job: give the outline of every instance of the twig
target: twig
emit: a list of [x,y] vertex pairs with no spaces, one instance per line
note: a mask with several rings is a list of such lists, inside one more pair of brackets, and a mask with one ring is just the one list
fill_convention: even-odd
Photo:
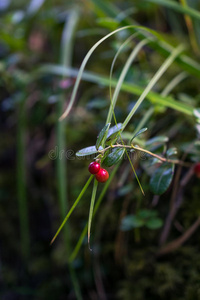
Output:
[[196,221],[193,224],[182,236],[175,240],[169,243],[165,246],[161,248],[157,254],[157,256],[161,256],[167,254],[176,250],[177,249],[192,236],[192,234],[196,231],[200,224],[200,217],[198,217]]
[[193,174],[193,169],[192,166],[183,178],[180,183],[180,186],[177,192],[173,194],[174,199],[176,199],[176,201],[172,201],[172,205],[170,209],[170,211],[166,219],[165,225],[161,235],[160,241],[160,245],[163,245],[166,241],[170,231],[172,223],[177,212],[182,203],[183,199],[183,190],[185,186],[189,181]]
[[102,150],[97,151],[101,154],[103,154],[107,151],[113,148],[119,148],[134,149],[134,150],[143,152],[149,154],[149,155],[154,157],[158,159],[163,162],[167,162],[181,165],[187,167],[191,167],[192,164],[190,163],[186,163],[180,160],[174,159],[168,159],[160,156],[149,151],[138,146],[130,145],[124,145],[116,144],[118,145],[113,145],[109,146]]

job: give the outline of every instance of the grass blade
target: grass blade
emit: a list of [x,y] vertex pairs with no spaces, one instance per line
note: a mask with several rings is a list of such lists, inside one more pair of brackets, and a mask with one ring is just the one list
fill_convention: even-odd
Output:
[[73,205],[64,219],[62,223],[50,243],[51,244],[53,243],[60,232],[69,218],[72,213],[77,205],[78,205],[79,202],[87,189],[94,176],[92,175],[91,175],[86,183],[83,188],[81,192],[77,198]]
[[[191,116],[193,115],[193,110],[194,108],[187,104],[174,99],[168,96],[162,96],[155,92],[151,91],[146,95],[146,99],[154,104],[158,104],[175,110]],[[57,75],[59,76],[63,74],[76,78],[78,74],[78,70],[70,68],[66,68],[58,65],[53,65],[49,64],[44,66],[37,71],[37,77],[47,73]],[[96,83],[101,85],[108,86],[112,85],[112,87],[116,87],[117,84],[117,80],[112,79],[112,81],[107,77],[98,75],[95,73],[84,71],[83,76],[82,74],[82,79],[89,82]],[[121,87],[121,91],[127,92],[136,95],[140,96],[145,89],[134,84],[124,82]],[[199,72],[200,75],[200,69]]]
[[88,242],[90,250],[91,250],[90,245],[90,238],[91,226],[93,214],[94,206],[96,195],[98,184],[98,182],[95,178],[94,182],[92,194],[90,206],[90,208],[88,222]]
[[[127,60],[125,65],[124,66],[120,76],[117,83],[112,99],[111,104],[107,117],[106,123],[110,123],[112,117],[113,111],[115,107],[118,96],[121,89],[122,84],[129,69],[132,63],[138,54],[139,52],[144,46],[145,45],[149,43],[149,41],[147,38],[139,43],[138,44],[132,52]],[[110,81],[111,83],[111,80]],[[110,85],[111,87],[111,84]]]
[[[100,194],[97,200],[94,208],[93,217],[95,216],[102,201],[107,191],[109,186],[117,171],[120,165],[121,164],[119,164],[115,166],[110,175],[108,180],[107,181],[104,185],[103,189]],[[87,233],[88,224],[87,222],[76,245],[69,259],[70,262],[73,262],[77,255],[79,251],[85,237]]]
[[153,77],[141,95],[131,111],[128,115],[123,124],[123,129],[125,128],[131,119],[135,112],[141,104],[149,92],[160,78],[168,68],[173,62],[175,59],[184,49],[183,45],[181,45],[174,49],[174,50],[171,54],[165,61]]
[[89,51],[85,57],[82,63],[78,73],[74,88],[73,89],[71,98],[69,104],[67,108],[60,118],[60,120],[62,120],[67,116],[71,109],[74,103],[76,94],[84,71],[86,65],[90,57],[96,48],[104,41],[110,37],[118,32],[123,31],[121,30],[132,29],[141,31],[145,31],[148,35],[148,38],[153,35],[154,36],[161,40],[163,40],[162,36],[160,35],[155,31],[142,26],[132,25],[128,25],[113,31],[99,40]]
[[178,3],[174,1],[168,0],[146,0],[146,1],[154,3],[168,7],[180,13],[185,14],[189,16],[198,21],[200,21],[200,13],[198,11],[187,6],[182,6]]

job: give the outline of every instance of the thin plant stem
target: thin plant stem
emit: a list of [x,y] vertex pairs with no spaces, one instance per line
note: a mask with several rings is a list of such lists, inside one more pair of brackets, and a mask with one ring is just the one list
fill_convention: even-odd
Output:
[[[66,214],[68,206],[67,195],[67,162],[64,155],[60,155],[66,148],[66,135],[65,137],[66,122],[59,122],[58,120],[56,128],[56,141],[59,155],[56,161],[57,178],[58,196],[60,208],[60,213],[62,218],[64,218]],[[70,13],[69,17],[66,21],[64,29],[62,34],[61,49],[61,65],[65,67],[69,67],[71,66],[74,35],[78,20],[78,14],[75,10]],[[77,299],[81,300],[82,298],[78,281],[77,277],[71,263],[68,262],[69,270],[72,282]],[[71,246],[70,231],[69,222],[64,228],[64,232],[65,246],[68,255],[70,252]],[[58,118],[62,114],[64,101],[64,96],[61,94],[57,103],[57,114]],[[60,231],[62,228],[60,226]],[[55,239],[57,234],[54,239]]]
[[[200,53],[199,54],[199,49],[196,38],[194,30],[194,28],[191,16],[187,15],[189,14],[184,14],[185,22],[188,30],[190,42],[193,49],[195,53],[199,55]],[[180,2],[182,6],[183,7],[187,9],[188,7],[187,1],[185,0],[180,0]]]
[[25,118],[26,114],[25,107],[25,99],[21,99],[19,106],[18,116],[17,129],[17,191],[19,210],[20,227],[21,249],[22,256],[25,261],[27,260],[30,254],[30,250],[29,229],[29,225],[28,210],[26,190],[26,169],[25,152],[26,144],[25,146],[26,134],[26,123]]
[[163,162],[167,162],[177,164],[188,167],[191,167],[191,163],[186,163],[182,161],[175,159],[168,159],[160,156],[149,151],[138,146],[130,145],[122,145],[119,144],[115,145],[109,146],[103,149],[104,150],[99,150],[98,153],[103,154],[107,151],[114,148],[135,149],[134,150],[143,152],[148,154],[149,155],[154,157]]

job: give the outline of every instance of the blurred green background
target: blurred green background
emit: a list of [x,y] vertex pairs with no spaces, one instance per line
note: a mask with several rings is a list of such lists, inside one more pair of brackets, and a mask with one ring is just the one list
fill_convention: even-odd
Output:
[[[162,256],[157,256],[161,245],[177,239],[194,224],[198,230],[200,207],[199,199],[200,191],[199,179],[188,173],[188,169],[181,167],[173,185],[162,197],[155,196],[150,192],[148,166],[137,160],[134,164],[146,195],[143,197],[127,160],[122,163],[105,194],[101,204],[93,220],[91,242],[92,252],[88,249],[87,236],[73,260],[68,261],[79,239],[88,217],[92,185],[86,192],[56,241],[50,247],[50,242],[69,209],[81,191],[89,176],[88,165],[91,159],[80,160],[75,157],[75,152],[82,148],[95,144],[97,135],[104,125],[109,107],[109,88],[95,79],[83,80],[78,91],[75,104],[69,116],[62,122],[57,122],[68,103],[78,70],[85,56],[94,43],[114,29],[130,24],[139,24],[158,31],[171,45],[186,44],[186,55],[199,62],[200,55],[199,45],[200,24],[198,19],[187,18],[175,9],[148,1],[132,0],[125,1],[87,0],[83,1],[45,0],[19,1],[0,0],[0,190],[0,300],[14,300],[23,299],[38,300],[89,299],[93,300],[118,299],[133,300],[180,299],[195,300],[200,299],[200,242],[199,231],[190,233],[184,244],[182,243]],[[169,136],[171,146],[177,146],[181,158],[187,151],[187,160],[193,163],[199,161],[199,152],[188,146],[200,138],[193,116],[145,100],[128,126],[128,131],[132,132],[147,112],[153,107],[153,112],[145,125],[149,129],[145,139],[160,135]],[[200,94],[199,75],[184,69],[183,65],[173,64],[155,87],[154,92],[159,95],[171,79],[181,72],[188,71],[188,77],[173,89],[172,97],[193,108],[200,108]],[[167,56],[156,44],[156,47],[147,47],[142,51],[128,73],[126,81],[143,89]],[[172,222],[171,229],[162,243],[163,227],[157,226],[122,230],[120,226],[122,218],[139,210],[154,211],[162,221],[163,226],[170,211],[170,202],[177,197],[182,197]],[[113,59],[120,46],[129,35],[130,31],[122,31],[99,46],[90,59],[86,67],[88,71],[108,78]],[[139,96],[121,91],[115,111],[118,122],[123,122]],[[140,40],[137,40],[120,54],[115,65],[114,76],[118,78],[130,51]],[[187,3],[198,15],[200,7],[199,0],[191,0]],[[64,76],[58,67],[67,67],[68,76]],[[184,7],[185,1],[170,1]],[[190,176],[186,185],[182,180],[186,174]],[[105,186],[99,185],[98,196]]]

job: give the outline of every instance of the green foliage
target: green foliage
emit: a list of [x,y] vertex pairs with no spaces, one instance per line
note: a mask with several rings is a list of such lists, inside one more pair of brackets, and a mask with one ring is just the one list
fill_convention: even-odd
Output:
[[107,134],[110,126],[110,122],[109,124],[106,124],[99,134],[97,138],[96,145],[96,149],[98,150],[100,146],[104,147],[106,139],[107,139]]
[[113,166],[113,165],[118,163],[122,160],[125,153],[125,149],[121,148],[116,148],[114,149],[113,149],[111,153],[107,155],[104,161],[103,162],[105,166],[109,167]]
[[151,178],[150,183],[150,188],[154,194],[159,195],[163,194],[168,188],[172,181],[172,180],[174,173],[174,165],[172,164],[164,163],[158,168],[157,169]]
[[[0,215],[2,225],[0,231],[2,244],[1,259],[2,269],[0,298],[27,299],[94,299],[157,300],[187,300],[200,299],[200,265],[198,223],[195,231],[191,232],[200,215],[200,189],[199,180],[193,172],[194,165],[200,159],[199,122],[200,93],[199,84],[200,73],[199,56],[200,17],[198,1],[147,0],[127,1],[92,0],[88,1],[5,1],[0,2],[0,128],[2,137],[0,141]],[[89,176],[88,165],[93,158],[101,162],[108,170],[110,176],[107,182],[97,187],[97,181],[90,185],[95,176]],[[91,246],[92,252],[88,250],[87,233],[92,232]],[[61,122],[57,120],[66,110],[67,118]],[[144,197],[134,175],[133,169],[145,193]],[[50,242],[56,231],[59,236],[50,247]],[[178,246],[172,249],[169,244],[178,242]],[[165,254],[160,254],[165,247],[169,247]],[[182,242],[185,232],[189,236]]]
[[139,210],[136,215],[129,215],[125,217],[122,219],[121,230],[126,231],[136,228],[139,228],[145,226],[150,229],[156,229],[160,228],[163,224],[162,219],[158,218],[157,216],[158,212],[154,210]]

